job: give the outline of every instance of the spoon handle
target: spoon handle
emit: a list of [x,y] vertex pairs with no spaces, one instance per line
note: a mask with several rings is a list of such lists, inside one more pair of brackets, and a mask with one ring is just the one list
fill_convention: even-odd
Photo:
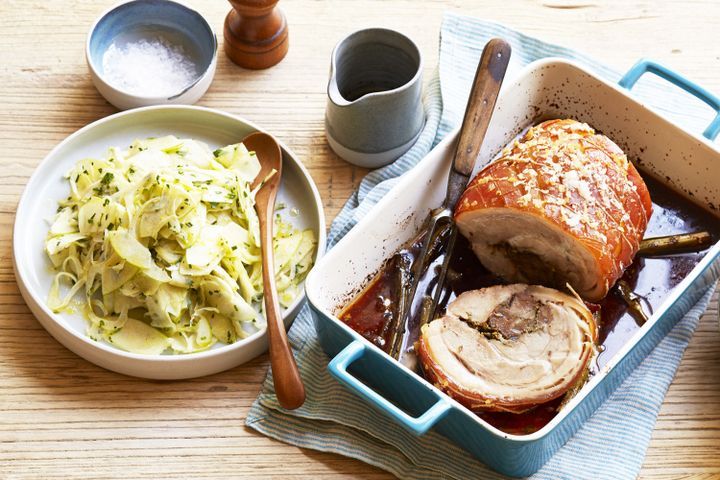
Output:
[[269,352],[275,390],[279,402],[285,409],[295,409],[301,406],[305,400],[305,390],[287,338],[285,327],[283,323],[274,279],[275,275],[273,248],[273,236],[275,195],[273,191],[271,198],[264,202],[257,203],[262,250],[262,267],[265,310],[269,343]]

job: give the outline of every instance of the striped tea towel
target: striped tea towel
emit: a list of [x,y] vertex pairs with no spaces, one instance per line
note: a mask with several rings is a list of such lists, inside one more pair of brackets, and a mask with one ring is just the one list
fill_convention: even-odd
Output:
[[[285,411],[278,404],[269,374],[247,417],[247,425],[267,435],[298,446],[353,457],[386,470],[403,479],[496,479],[501,477],[434,431],[420,437],[412,435],[341,386],[327,372],[328,360],[317,341],[309,310],[306,306],[295,321],[289,334],[307,391],[307,401],[299,410]],[[532,478],[537,479],[596,479],[600,471],[607,479],[634,479],[639,472],[660,406],[685,349],[710,298],[709,291],[625,382],[564,447]],[[331,226],[327,247],[332,247],[396,182],[399,176],[411,168],[446,134],[461,122],[469,89],[482,49],[489,38],[497,36],[507,39],[514,48],[509,76],[520,67],[536,59],[549,56],[570,58],[614,82],[620,77],[617,73],[572,50],[545,43],[499,25],[454,14],[446,14],[442,25],[439,68],[427,87],[424,101],[427,114],[426,125],[417,143],[402,157],[392,164],[367,175]],[[643,79],[634,91],[641,97],[650,99],[688,129],[701,130],[708,114],[700,108],[690,110],[682,95],[664,84]]]

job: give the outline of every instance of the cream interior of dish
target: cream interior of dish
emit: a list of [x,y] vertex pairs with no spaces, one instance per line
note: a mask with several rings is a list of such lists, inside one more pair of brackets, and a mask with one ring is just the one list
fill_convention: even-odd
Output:
[[[586,363],[581,361],[588,337],[588,326],[573,307],[575,299],[556,291],[540,287],[521,285],[511,285],[469,292],[460,296],[449,308],[447,315],[429,324],[424,334],[430,354],[450,379],[465,389],[498,398],[519,399],[549,394],[569,387]],[[501,335],[488,335],[487,327],[492,314],[515,295],[528,289],[530,294],[545,310],[546,320],[532,324],[532,331],[515,330],[514,338],[505,338]]]

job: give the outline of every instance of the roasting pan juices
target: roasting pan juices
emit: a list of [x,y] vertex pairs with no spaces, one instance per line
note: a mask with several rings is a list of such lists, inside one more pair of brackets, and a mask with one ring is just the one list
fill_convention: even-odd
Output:
[[[597,349],[587,370],[590,377],[597,374],[631,337],[644,326],[646,319],[705,256],[710,246],[702,246],[694,251],[660,255],[638,254],[618,281],[632,289],[643,312],[638,313],[627,302],[616,285],[603,298],[587,304],[596,317],[598,333],[595,342]],[[389,353],[393,335],[403,335],[398,360],[412,370],[437,385],[439,380],[429,378],[418,363],[417,342],[420,337],[421,305],[419,295],[414,299],[408,324],[397,332],[391,327],[396,319],[398,304],[404,287],[402,270],[417,256],[427,232],[422,232],[419,236],[388,259],[380,270],[340,312],[338,318],[379,348]],[[646,181],[652,200],[652,213],[645,237],[655,237],[707,231],[715,242],[720,238],[720,223],[714,215],[689,201],[663,184],[649,177]],[[467,238],[461,235],[451,257],[447,283],[442,293],[439,311],[444,312],[450,303],[463,293],[511,283],[488,271],[473,252]],[[482,411],[476,413],[490,424],[505,432],[519,435],[532,433],[545,426],[585,383],[589,377],[584,375],[567,393],[522,412]],[[438,271],[446,252],[438,250],[431,265],[421,278],[417,291],[431,294],[437,281]],[[540,259],[533,259],[539,263],[531,268],[544,268]],[[496,332],[485,332],[492,336]]]
[[[416,373],[417,367],[412,349],[397,362],[383,352],[382,328],[372,322],[373,310],[383,309],[383,303],[357,302],[348,308],[358,310],[348,325],[341,320],[345,308],[364,290],[367,299],[390,293],[383,281],[371,282],[395,252],[403,249],[411,255],[428,211],[441,203],[456,135],[451,135],[422,160],[318,265],[308,280],[307,289],[320,341],[331,358],[330,371],[337,379],[418,435],[433,427],[499,472],[517,476],[532,474],[565,442],[703,294],[720,273],[716,260],[720,247],[718,243],[701,252],[664,258],[637,257],[622,277],[640,297],[649,318],[643,325],[627,312],[625,304],[613,290],[602,299],[598,335],[599,352],[592,361],[589,380],[570,396],[560,398],[524,413],[482,412],[478,415],[441,392]],[[613,140],[637,166],[650,191],[654,209],[645,237],[701,230],[711,231],[717,243],[720,189],[711,182],[720,175],[720,153],[709,141],[681,130],[632,98],[625,90],[601,80],[572,63],[553,59],[532,63],[501,92],[479,161],[482,168],[522,131],[548,118],[573,118],[586,123]],[[451,262],[456,275],[450,283],[445,304],[460,292],[501,283],[484,269],[462,238]],[[417,337],[417,325],[411,324],[403,349],[405,353]],[[643,71],[657,68],[648,63],[626,75],[626,86]],[[672,75],[670,80],[695,94],[698,88]],[[426,289],[432,278],[432,265],[419,290]],[[707,138],[717,133],[710,126]]]

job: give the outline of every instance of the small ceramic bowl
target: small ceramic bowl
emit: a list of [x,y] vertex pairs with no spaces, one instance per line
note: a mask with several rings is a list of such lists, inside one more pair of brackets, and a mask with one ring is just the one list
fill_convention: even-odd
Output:
[[[167,104],[193,104],[207,91],[215,73],[217,52],[217,38],[212,28],[202,15],[187,6],[168,0],[133,0],[114,6],[99,17],[90,30],[86,44],[86,58],[94,85],[107,101],[122,110],[150,105]],[[142,57],[137,63],[137,68],[132,68],[132,60],[128,60],[127,51],[132,48],[137,52],[138,45],[142,45],[145,50],[141,55],[152,56],[160,47],[182,61],[186,70],[185,75],[187,81],[183,84],[152,91],[139,85],[128,86],[128,82],[121,82],[117,77],[125,72],[106,72],[106,64],[117,68],[118,55],[127,55],[123,60],[127,69],[136,79],[144,75],[143,81],[154,74],[150,71],[142,71]],[[111,60],[107,54],[115,55]]]

